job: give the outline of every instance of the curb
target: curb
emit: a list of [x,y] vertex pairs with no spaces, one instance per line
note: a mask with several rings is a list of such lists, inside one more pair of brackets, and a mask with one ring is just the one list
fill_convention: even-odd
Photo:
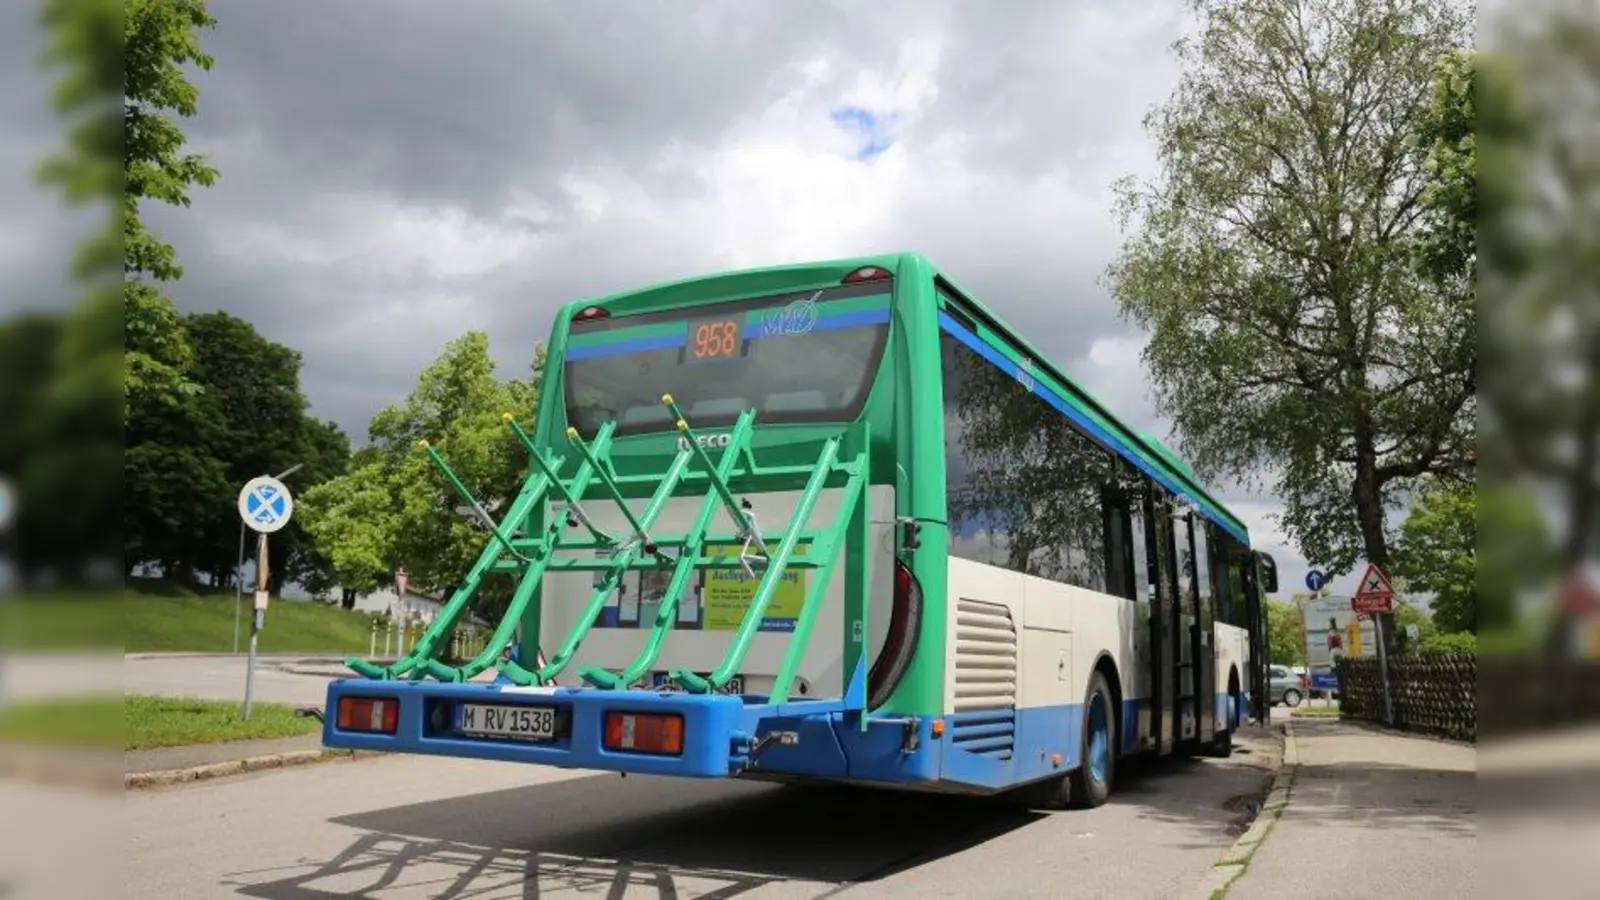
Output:
[[1247,831],[1233,842],[1207,874],[1185,897],[1195,900],[1220,900],[1234,881],[1245,873],[1252,855],[1266,839],[1288,805],[1299,764],[1293,721],[1292,716],[1285,721],[1285,739],[1281,766],[1274,778],[1261,810]]
[[381,754],[336,749],[317,749],[274,754],[179,769],[125,774],[123,787],[127,790],[140,790],[215,779],[254,772],[341,760],[353,761],[373,757]]

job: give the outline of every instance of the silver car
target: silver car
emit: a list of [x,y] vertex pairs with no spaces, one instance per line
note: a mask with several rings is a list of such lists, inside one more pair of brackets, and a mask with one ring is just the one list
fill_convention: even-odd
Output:
[[1274,705],[1281,703],[1289,707],[1297,707],[1307,694],[1307,676],[1295,672],[1291,667],[1286,665],[1272,664],[1269,668],[1269,692],[1270,702]]

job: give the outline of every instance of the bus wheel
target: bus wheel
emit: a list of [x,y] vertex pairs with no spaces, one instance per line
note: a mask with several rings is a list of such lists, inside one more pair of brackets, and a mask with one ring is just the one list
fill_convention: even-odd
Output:
[[1239,721],[1240,691],[1236,675],[1230,675],[1226,721],[1215,730],[1212,742],[1204,748],[1204,755],[1213,758],[1227,758],[1232,755],[1233,745],[1232,737]]
[[1103,805],[1110,795],[1116,763],[1117,727],[1112,694],[1102,674],[1097,670],[1092,674],[1085,702],[1080,751],[1081,763],[1069,778],[1072,805],[1081,808],[1093,808]]

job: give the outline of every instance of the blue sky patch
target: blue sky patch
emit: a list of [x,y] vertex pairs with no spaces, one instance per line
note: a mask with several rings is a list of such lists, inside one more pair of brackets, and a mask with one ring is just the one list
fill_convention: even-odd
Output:
[[841,106],[831,111],[830,118],[837,128],[856,138],[854,158],[860,161],[869,161],[890,148],[894,142],[893,117],[881,115],[865,108],[853,106]]

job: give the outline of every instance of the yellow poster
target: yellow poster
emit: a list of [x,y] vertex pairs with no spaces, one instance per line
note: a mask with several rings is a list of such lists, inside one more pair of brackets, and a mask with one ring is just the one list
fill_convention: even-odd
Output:
[[[751,578],[742,567],[704,569],[703,576],[704,630],[737,630],[752,602],[764,572],[762,562],[752,561],[751,566],[756,578]],[[774,589],[760,630],[770,632],[792,632],[803,605],[807,581],[805,570],[787,567]],[[708,545],[705,555],[737,562],[741,544]],[[791,560],[801,555],[807,542],[801,541],[796,547]],[[779,541],[768,541],[768,553],[776,553]]]

